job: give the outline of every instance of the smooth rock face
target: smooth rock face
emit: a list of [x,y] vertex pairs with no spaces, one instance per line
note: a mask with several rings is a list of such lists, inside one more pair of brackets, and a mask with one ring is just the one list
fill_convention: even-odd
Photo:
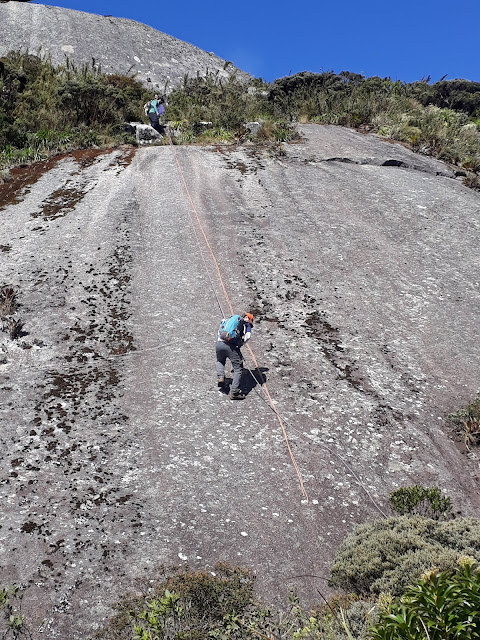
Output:
[[77,65],[92,64],[92,57],[105,73],[133,74],[139,80],[153,89],[168,93],[173,88],[182,84],[185,75],[203,76],[208,72],[218,73],[219,78],[227,78],[234,70],[239,77],[251,77],[219,57],[141,23],[127,19],[104,16],[50,6],[17,2],[0,3],[0,57],[12,50],[27,50],[33,54],[49,54],[54,65],[64,64],[67,57]]
[[[441,486],[464,515],[479,516],[478,461],[461,454],[444,430],[446,415],[470,401],[478,390],[480,355],[478,346],[480,194],[464,187],[447,166],[376,138],[340,128],[310,125],[301,128],[305,138],[301,144],[283,146],[286,155],[274,158],[248,147],[153,147],[104,153],[83,152],[60,160],[17,194],[10,192],[1,214],[0,282],[16,290],[24,335],[15,340],[2,332],[0,369],[1,509],[0,518],[1,584],[25,583],[24,609],[33,626],[33,638],[86,639],[111,612],[111,604],[120,593],[133,589],[136,576],[154,575],[157,565],[181,563],[210,570],[218,559],[255,568],[260,594],[268,603],[282,600],[293,586],[309,602],[328,592],[325,582],[311,576],[327,576],[335,550],[354,525],[388,514],[388,494],[396,487],[417,483]],[[305,502],[279,425],[260,388],[247,370],[244,380],[245,400],[232,403],[216,386],[214,348],[218,321],[229,308],[177,169],[174,150],[236,311],[250,309],[256,317],[251,345],[285,426],[310,500]],[[253,371],[252,359],[244,348],[247,367]]]

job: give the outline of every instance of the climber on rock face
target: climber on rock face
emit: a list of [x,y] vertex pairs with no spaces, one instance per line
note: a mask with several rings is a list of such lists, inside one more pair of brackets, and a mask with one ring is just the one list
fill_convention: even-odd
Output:
[[230,391],[229,397],[235,401],[246,398],[240,388],[240,383],[243,370],[243,358],[240,349],[250,339],[253,322],[253,316],[250,312],[242,315],[234,315],[229,318],[222,320],[217,336],[216,349],[216,367],[218,387],[222,389],[225,382],[225,365],[227,357],[230,360],[233,368],[233,379]]
[[160,119],[164,112],[167,105],[165,99],[157,94],[155,94],[154,99],[148,102],[144,106],[144,112],[146,116],[148,116],[150,122],[150,126],[158,132],[163,134],[164,128],[162,124],[161,125]]

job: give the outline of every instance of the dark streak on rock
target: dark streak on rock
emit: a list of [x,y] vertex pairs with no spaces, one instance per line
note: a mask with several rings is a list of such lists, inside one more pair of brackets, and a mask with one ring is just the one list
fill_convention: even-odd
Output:
[[[20,167],[11,169],[8,181],[0,185],[0,210],[11,204],[15,204],[21,201],[28,192],[30,187],[44,174],[51,170],[62,160],[66,158],[72,158],[80,165],[80,171],[93,164],[99,156],[102,156],[113,152],[115,149],[83,149],[57,155],[42,161],[33,163],[26,167]],[[129,165],[135,155],[136,149],[129,147],[125,147],[122,156],[114,161],[115,164],[123,168]]]

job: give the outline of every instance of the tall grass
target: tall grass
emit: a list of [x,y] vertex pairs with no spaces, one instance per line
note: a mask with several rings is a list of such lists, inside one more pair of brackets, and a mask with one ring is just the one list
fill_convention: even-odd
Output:
[[[276,80],[272,85],[257,80],[250,86],[232,76],[228,81],[221,80],[217,74],[185,79],[182,87],[173,91],[169,99],[168,115],[182,132],[185,141],[203,140],[205,136],[198,127],[198,121],[208,121],[211,126],[209,137],[232,139],[232,132],[241,133],[243,124],[250,120],[262,120],[270,138],[285,140],[292,139],[294,123],[307,122],[341,125],[375,133],[402,142],[414,150],[462,167],[471,187],[479,185],[480,159],[480,84],[463,81],[442,82],[431,85],[426,81],[409,84],[378,77],[366,78],[358,74],[325,72],[319,74],[305,72]],[[278,134],[281,129],[288,132],[282,139]]]
[[[222,141],[226,142],[244,140],[252,137],[245,128],[245,124],[252,121],[261,121],[264,125],[255,139],[259,142],[271,141],[276,142],[286,141],[296,136],[294,128],[288,125],[287,118],[274,116],[268,96],[268,86],[259,79],[248,85],[241,81],[233,74],[226,80],[220,78],[218,73],[207,73],[205,77],[185,78],[182,86],[171,93],[169,97],[168,117],[177,131],[177,140],[205,142]],[[199,123],[204,123],[209,126],[199,126]]]
[[480,83],[461,81],[442,82],[431,85],[426,82],[408,84],[386,78],[373,77],[369,78],[347,72],[336,74],[329,72],[318,74],[304,72],[274,81],[269,92],[269,100],[274,116],[294,120],[347,126],[377,133],[382,136],[405,143],[414,150],[443,160],[463,168],[470,185],[479,187],[480,157]]
[[[259,79],[246,83],[232,74],[226,81],[216,73],[184,78],[183,85],[169,94],[167,115],[177,143],[204,142],[234,142],[248,140],[282,142],[294,139],[296,122],[308,122],[341,125],[375,133],[406,144],[416,151],[442,159],[461,168],[470,186],[480,187],[480,84],[461,80],[431,84],[427,81],[408,84],[386,78],[367,77],[348,72],[331,72],[315,73],[303,72],[268,84]],[[50,153],[82,147],[117,144],[126,140],[123,122],[138,119],[149,96],[145,88],[132,77],[102,73],[95,60],[78,68],[70,63],[54,68],[48,58],[13,52],[0,60],[0,171],[6,167],[40,158]],[[261,121],[260,135],[252,136],[244,126],[248,121]]]
[[67,60],[66,64],[55,68],[47,57],[41,57],[19,52],[12,52],[7,56],[0,59],[0,169],[40,159],[52,153],[98,145],[113,145],[126,141],[126,135],[123,131],[123,122],[137,118],[141,112],[141,106],[148,96],[144,87],[133,78],[114,74],[103,74],[94,61],[77,68]]

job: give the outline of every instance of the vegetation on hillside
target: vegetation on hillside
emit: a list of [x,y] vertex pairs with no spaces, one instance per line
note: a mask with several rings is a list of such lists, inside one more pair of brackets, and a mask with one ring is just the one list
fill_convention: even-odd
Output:
[[338,74],[327,72],[318,74],[305,72],[277,80],[271,85],[258,80],[247,86],[233,76],[225,83],[214,74],[203,78],[185,79],[183,86],[171,94],[168,115],[177,124],[185,141],[205,138],[198,126],[199,121],[210,122],[212,128],[207,134],[211,137],[248,139],[248,132],[242,131],[242,124],[250,120],[260,120],[263,124],[262,134],[284,142],[295,136],[294,125],[298,122],[311,122],[346,126],[377,133],[386,138],[402,142],[415,151],[435,157],[460,167],[469,186],[480,187],[480,84],[462,80],[444,81],[431,85],[426,81],[409,84],[378,77],[367,78],[348,72]]
[[127,595],[116,605],[117,613],[95,637],[99,640],[219,640],[254,640],[258,638],[285,640],[315,639],[346,640],[352,637],[352,629],[356,637],[365,632],[376,615],[368,616],[368,611],[374,606],[374,602],[346,596],[334,598],[329,603],[311,611],[302,607],[297,596],[291,592],[288,607],[285,611],[274,610],[262,604],[255,595],[255,577],[251,570],[217,563],[213,572],[192,571],[188,568],[161,569],[158,579],[147,586],[141,595]]
[[[168,117],[176,132],[176,142],[242,141],[249,140],[261,143],[267,140],[275,142],[283,142],[298,138],[295,127],[284,114],[274,114],[269,98],[269,87],[260,80],[255,80],[249,86],[232,75],[225,82],[215,74],[207,74],[207,76],[194,78],[185,77],[183,86],[173,91],[169,97]],[[244,125],[258,120],[262,126],[253,136]]]
[[148,97],[145,88],[133,78],[114,74],[103,75],[95,63],[77,68],[70,63],[54,68],[47,59],[27,54],[13,52],[0,59],[0,170],[41,159],[51,154],[94,146],[113,146],[132,139],[124,131],[124,122],[138,119],[139,110]]
[[437,487],[425,488],[416,485],[392,492],[390,499],[393,508],[401,507],[407,514],[358,526],[346,539],[338,552],[330,574],[330,583],[342,590],[328,601],[322,597],[320,604],[312,609],[303,606],[294,592],[290,594],[288,607],[282,611],[263,605],[255,595],[255,574],[249,569],[219,563],[212,572],[191,570],[187,567],[161,568],[154,580],[146,580],[142,591],[126,595],[114,606],[117,612],[95,637],[100,640],[206,640],[210,639],[329,640],[454,640],[480,637],[480,622],[477,613],[480,607],[480,521],[469,518],[460,518],[442,522],[414,514],[423,498],[435,503],[434,514],[442,518],[449,510],[450,502]]
[[[314,73],[305,72],[276,80],[270,84],[257,79],[248,84],[231,75],[227,81],[212,73],[203,77],[185,78],[182,86],[172,91],[166,115],[177,144],[196,142],[284,142],[298,137],[295,126],[298,121],[342,125],[376,133],[389,139],[400,141],[416,151],[436,157],[457,166],[469,186],[480,188],[480,84],[463,80],[443,81],[431,84],[426,80],[409,84],[378,77],[367,78],[350,72],[336,74],[332,72]],[[124,130],[124,123],[142,117],[142,105],[151,97],[143,86],[132,77],[104,74],[95,62],[76,69],[70,62],[54,69],[47,58],[13,52],[0,60],[0,170],[66,150],[91,146],[113,146],[125,141],[135,142]],[[260,122],[259,131],[251,132],[245,126],[250,121]]]
[[[364,598],[349,594],[337,595],[311,609],[303,607],[295,593],[290,594],[288,607],[281,611],[262,604],[255,595],[255,576],[250,569],[217,564],[213,572],[193,571],[186,567],[159,570],[156,580],[146,581],[142,592],[127,594],[115,605],[116,613],[93,638],[99,640],[253,640],[260,638],[267,640],[427,640],[472,640],[480,638],[480,567],[473,558],[462,555],[453,569],[441,571],[435,567],[424,571],[420,578],[407,586],[400,598],[383,592],[377,597]],[[21,613],[21,590],[0,588],[0,632],[2,638],[32,638],[32,621]]]

